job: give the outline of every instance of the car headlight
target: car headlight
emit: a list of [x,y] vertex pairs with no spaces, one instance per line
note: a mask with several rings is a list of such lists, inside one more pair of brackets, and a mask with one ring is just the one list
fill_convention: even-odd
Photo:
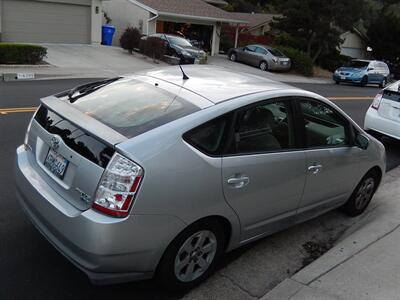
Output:
[[184,50],[182,50],[181,53],[182,55],[187,56],[192,56],[188,51]]

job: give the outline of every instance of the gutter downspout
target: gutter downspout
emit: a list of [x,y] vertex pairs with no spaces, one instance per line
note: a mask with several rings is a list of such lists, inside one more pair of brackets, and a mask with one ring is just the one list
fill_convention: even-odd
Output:
[[159,17],[158,12],[156,12],[154,17],[149,18],[147,21],[147,36],[149,36],[149,26],[150,22],[154,20]]

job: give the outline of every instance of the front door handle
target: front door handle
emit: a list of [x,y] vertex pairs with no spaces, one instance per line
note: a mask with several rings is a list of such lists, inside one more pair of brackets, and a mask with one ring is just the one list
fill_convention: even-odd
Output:
[[229,185],[235,188],[242,188],[247,185],[248,185],[250,181],[249,177],[245,176],[240,176],[242,177],[233,177],[228,179],[227,182]]
[[313,174],[317,174],[321,171],[322,167],[322,165],[312,165],[308,167],[308,171],[312,173]]

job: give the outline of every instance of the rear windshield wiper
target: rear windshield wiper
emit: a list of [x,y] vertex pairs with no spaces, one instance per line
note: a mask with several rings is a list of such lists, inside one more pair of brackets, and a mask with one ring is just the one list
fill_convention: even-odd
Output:
[[[122,78],[123,77],[114,77],[116,78],[107,79],[90,83],[78,86],[70,90],[67,94],[70,102],[73,103],[78,99],[95,91],[105,86]],[[78,91],[79,93],[78,95],[74,97],[74,96]]]

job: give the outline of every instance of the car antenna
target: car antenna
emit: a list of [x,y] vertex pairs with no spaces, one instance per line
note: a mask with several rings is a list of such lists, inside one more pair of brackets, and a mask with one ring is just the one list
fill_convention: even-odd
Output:
[[183,80],[188,80],[189,78],[185,73],[180,64],[179,65],[180,69],[183,75]]

